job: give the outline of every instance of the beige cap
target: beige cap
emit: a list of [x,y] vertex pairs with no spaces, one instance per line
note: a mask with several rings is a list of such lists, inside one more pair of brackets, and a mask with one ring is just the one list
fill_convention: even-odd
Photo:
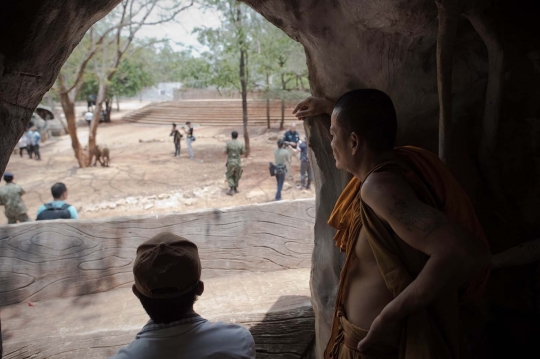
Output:
[[149,298],[172,298],[179,297],[188,293],[194,289],[199,282],[201,274],[201,265],[197,246],[192,242],[184,238],[168,232],[164,232],[156,235],[143,243],[138,247],[133,269],[135,280],[135,286],[140,293]]

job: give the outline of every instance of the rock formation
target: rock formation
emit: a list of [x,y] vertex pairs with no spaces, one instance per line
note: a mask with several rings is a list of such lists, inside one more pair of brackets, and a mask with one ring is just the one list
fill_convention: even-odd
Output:
[[[387,92],[394,100],[399,120],[399,143],[421,146],[439,152],[472,197],[490,240],[493,252],[497,253],[540,236],[540,88],[540,45],[537,22],[540,6],[531,2],[420,0],[368,0],[364,1],[342,0],[329,1],[311,0],[243,0],[305,47],[313,95],[335,99],[347,90],[365,87],[377,88]],[[0,168],[3,172],[13,148],[29,120],[32,111],[52,84],[61,66],[90,25],[106,14],[120,0],[70,1],[44,0],[19,0],[0,4]],[[306,122],[317,181],[317,213],[312,275],[312,298],[317,318],[317,341],[319,353],[326,340],[342,256],[332,244],[332,232],[325,223],[336,199],[349,177],[336,170],[329,145],[328,118],[313,118]],[[493,272],[487,296],[490,305],[498,307],[499,322],[510,323],[505,316],[513,310],[524,314],[537,313],[540,302],[536,296],[539,276],[533,264]],[[519,264],[519,255],[515,255],[504,263]],[[540,331],[537,327],[524,334],[532,338]],[[515,327],[521,325],[523,319],[513,321]],[[508,348],[514,344],[507,339]],[[503,326],[498,331],[509,330]]]
[[[490,240],[493,252],[498,253],[515,245],[538,237],[540,233],[540,209],[540,107],[537,100],[540,89],[540,43],[533,27],[533,13],[539,14],[539,8],[527,3],[473,2],[419,0],[407,1],[386,0],[380,1],[273,1],[245,0],[248,4],[305,47],[312,94],[335,100],[347,90],[370,87],[383,90],[393,98],[398,116],[400,144],[417,145],[439,153],[472,197]],[[317,318],[319,354],[327,338],[336,283],[342,258],[332,243],[332,234],[324,224],[347,177],[335,169],[329,145],[328,118],[307,120],[306,126],[317,169],[317,215],[312,273],[312,299]],[[531,267],[513,268],[513,276],[498,270],[494,271],[488,292],[490,304],[504,305],[506,309],[535,310],[538,299],[531,296],[539,282],[537,274],[529,284],[513,285],[514,292],[510,300],[506,286],[520,275],[530,276]]]

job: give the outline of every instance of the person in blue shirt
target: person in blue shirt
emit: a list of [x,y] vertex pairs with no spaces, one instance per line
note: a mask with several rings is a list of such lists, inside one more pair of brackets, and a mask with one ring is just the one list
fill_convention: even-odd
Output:
[[78,219],[78,213],[75,207],[66,203],[65,201],[68,196],[68,192],[67,188],[64,183],[59,182],[52,185],[51,192],[54,200],[41,206],[38,210],[37,215],[37,220],[67,219]]

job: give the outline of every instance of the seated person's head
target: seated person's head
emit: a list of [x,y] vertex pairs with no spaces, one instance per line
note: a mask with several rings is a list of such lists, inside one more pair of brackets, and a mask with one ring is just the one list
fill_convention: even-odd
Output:
[[4,177],[4,179],[7,183],[11,183],[13,181],[14,177],[14,175],[12,173],[8,172],[4,172],[3,179]]
[[234,131],[231,133],[232,139],[237,139],[238,137],[238,132],[236,131]]
[[291,133],[295,133],[296,129],[296,125],[297,124],[293,123],[290,125],[290,129]]
[[204,284],[200,281],[201,273],[201,265],[197,247],[193,242],[168,232],[163,232],[144,242],[138,247],[133,269],[135,280],[133,287],[133,292],[139,299],[146,312],[155,323],[167,323],[179,320],[193,312],[193,306],[196,299],[204,292]]
[[388,95],[381,91],[373,89],[360,89],[347,92],[337,100],[332,114],[330,131],[333,137],[331,144],[336,162],[336,168],[351,171],[358,159],[367,154],[378,154],[394,149],[397,129],[397,122],[395,110],[392,101]]
[[54,200],[63,200],[67,199],[68,193],[67,188],[64,183],[59,182],[54,184],[51,188],[51,192]]
[[278,148],[283,148],[284,146],[284,141],[281,139],[280,138],[277,142]]

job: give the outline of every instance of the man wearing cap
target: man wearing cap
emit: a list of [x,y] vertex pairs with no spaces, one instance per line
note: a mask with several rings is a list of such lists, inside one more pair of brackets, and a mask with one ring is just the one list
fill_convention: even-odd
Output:
[[243,172],[241,162],[241,156],[246,153],[244,144],[238,141],[238,132],[234,130],[231,134],[232,140],[228,141],[226,145],[225,153],[228,156],[226,166],[227,170],[226,172],[226,176],[230,189],[226,194],[231,196],[238,192],[239,181]]
[[193,242],[171,233],[163,232],[146,241],[138,247],[133,269],[135,280],[132,290],[151,319],[137,335],[134,341],[109,359],[136,359],[151,358],[170,359],[191,358],[196,359],[213,358],[234,359],[255,358],[255,350],[253,338],[248,330],[238,325],[220,322],[212,323],[203,318],[194,311],[193,304],[204,291],[204,285],[201,279],[201,264],[197,247]]
[[5,172],[3,177],[7,184],[0,189],[0,205],[5,205],[5,214],[8,220],[8,224],[14,224],[18,222],[28,222],[30,220],[27,214],[27,209],[21,197],[25,192],[21,187],[13,182],[14,176],[11,172]]

